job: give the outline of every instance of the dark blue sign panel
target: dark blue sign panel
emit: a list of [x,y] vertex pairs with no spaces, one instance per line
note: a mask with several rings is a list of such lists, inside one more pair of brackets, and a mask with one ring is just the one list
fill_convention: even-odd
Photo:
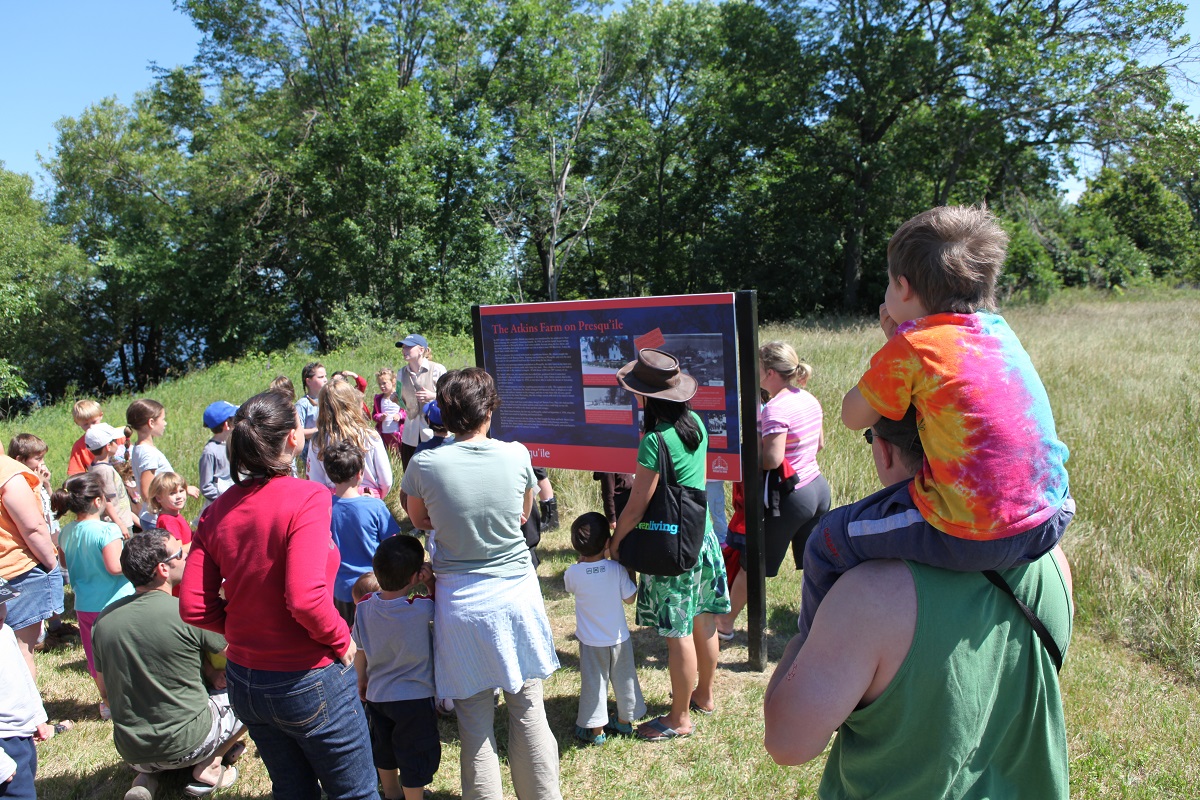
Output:
[[733,482],[741,479],[734,294],[718,294],[558,302],[478,307],[477,361],[495,377],[502,403],[492,422],[492,437],[526,444],[536,466],[614,472],[634,472],[642,417],[636,397],[617,385],[615,374],[620,367],[633,360],[638,349],[652,347],[671,353],[700,386],[691,404],[709,431],[708,477]]

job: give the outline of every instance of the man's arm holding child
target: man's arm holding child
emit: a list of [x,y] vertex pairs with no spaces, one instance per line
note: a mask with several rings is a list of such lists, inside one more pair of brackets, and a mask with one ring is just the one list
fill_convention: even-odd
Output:
[[857,707],[870,703],[890,684],[911,644],[916,622],[916,589],[906,564],[893,561],[868,561],[841,576],[819,608],[807,639],[800,645],[795,637],[777,666],[764,698],[765,747],[777,764],[797,766],[821,755],[834,732]]

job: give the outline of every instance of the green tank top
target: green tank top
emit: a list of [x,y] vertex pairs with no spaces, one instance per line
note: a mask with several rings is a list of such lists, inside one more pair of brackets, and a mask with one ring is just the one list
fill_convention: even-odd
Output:
[[[1040,798],[1068,798],[1068,764],[1065,727],[1058,677],[1051,658],[1015,602],[979,573],[956,573],[908,561],[916,585],[918,613],[912,648],[892,682],[875,702],[852,713],[837,731],[819,789],[820,798],[904,798]],[[1001,573],[1015,592],[1039,616],[1065,655],[1071,634],[1071,608],[1065,580],[1052,554],[1036,562]]]

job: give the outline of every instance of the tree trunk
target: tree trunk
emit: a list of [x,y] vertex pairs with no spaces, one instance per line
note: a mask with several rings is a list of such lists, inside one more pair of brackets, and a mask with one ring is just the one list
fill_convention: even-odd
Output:
[[843,264],[843,295],[842,300],[843,310],[852,311],[856,309],[858,301],[858,290],[861,277],[862,245],[864,234],[864,225],[861,218],[846,222],[843,228],[844,247]]
[[863,244],[865,237],[865,226],[868,210],[868,199],[873,181],[872,177],[863,167],[861,156],[856,159],[854,182],[854,203],[852,215],[843,225],[844,252],[843,269],[843,292],[842,303],[844,311],[854,311],[858,309],[859,296],[858,296],[862,273]]
[[549,300],[553,302],[557,300],[557,291],[554,258],[554,252],[555,248],[553,239],[550,239],[548,245],[545,237],[541,237],[536,242],[536,248]]

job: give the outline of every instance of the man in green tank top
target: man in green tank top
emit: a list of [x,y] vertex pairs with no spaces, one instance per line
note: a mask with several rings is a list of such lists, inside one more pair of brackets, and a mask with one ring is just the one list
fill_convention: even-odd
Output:
[[[837,731],[818,792],[820,798],[1067,798],[1069,794],[1065,725],[1056,666],[1016,602],[978,573],[955,573],[912,562],[869,561],[843,574],[821,605],[804,647],[797,638],[790,642],[768,685],[764,702],[766,749],[779,764],[796,765],[817,758]],[[1001,573],[1016,595],[1035,612],[1065,655],[1071,634],[1070,571],[1060,549],[1036,561]],[[899,423],[883,419],[866,433],[881,481],[887,486],[912,477],[921,467],[922,455],[913,416]]]

